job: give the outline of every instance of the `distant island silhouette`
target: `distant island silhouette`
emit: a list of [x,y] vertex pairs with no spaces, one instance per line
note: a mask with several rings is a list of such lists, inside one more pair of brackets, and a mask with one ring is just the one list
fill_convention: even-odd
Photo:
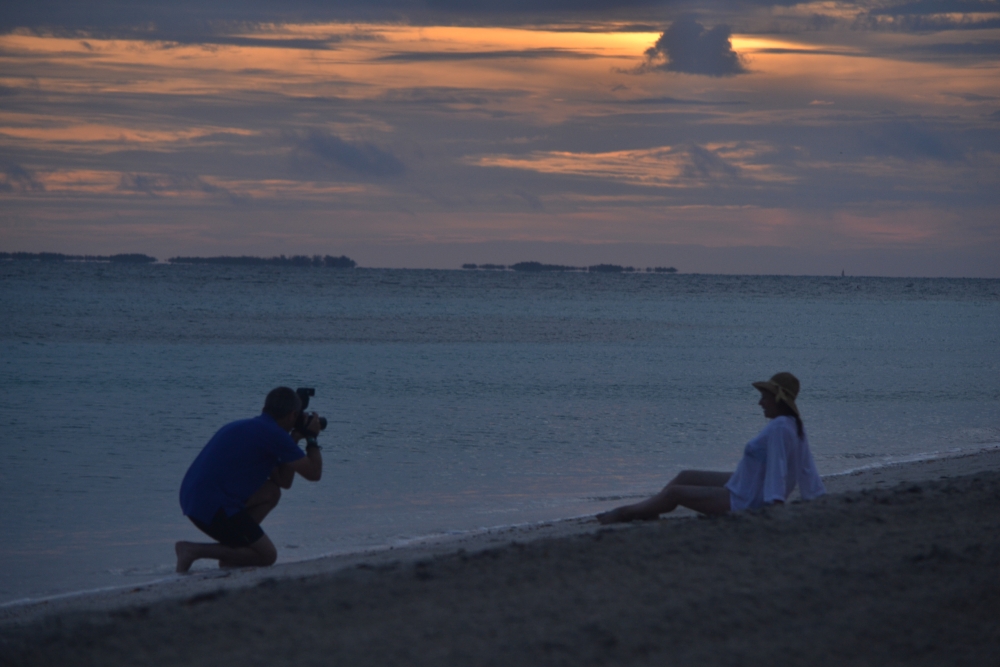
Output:
[[[323,256],[313,256],[297,255],[289,257],[283,255],[269,258],[249,256],[183,257],[173,257],[167,260],[170,264],[203,264],[309,266],[332,268],[356,268],[356,262],[346,256],[334,257],[329,255]],[[49,252],[32,253],[26,252],[0,252],[0,260],[19,260],[51,262],[62,262],[73,261],[145,264],[157,262],[157,257],[136,253],[105,256],[97,255],[73,255]]]
[[93,255],[72,255],[48,252],[35,253],[21,252],[0,252],[0,260],[61,261],[111,262],[116,263],[133,263],[140,264],[157,262],[156,258],[148,255],[135,253],[131,254],[119,254],[107,256]]
[[509,268],[505,265],[497,264],[463,264],[461,269],[474,270],[506,270]]
[[[611,264],[603,264],[581,267],[553,264],[546,264],[535,261],[528,261],[514,264],[509,266],[497,264],[481,264],[467,263],[462,265],[462,269],[469,270],[510,270],[522,272],[584,272],[607,273],[623,273],[642,272],[642,269],[637,269],[631,266],[626,266]],[[677,269],[673,267],[647,267],[644,272],[651,273],[677,273]]]
[[[242,256],[188,257],[180,256],[172,257],[165,261],[171,264],[254,265],[266,265],[352,269],[357,267],[357,262],[346,256],[295,255],[291,256],[280,255],[272,257]],[[533,273],[544,272],[639,273],[644,271],[640,268],[605,263],[583,267],[528,261],[508,265],[487,263],[482,264],[466,263],[461,265],[462,270],[512,271]],[[20,260],[50,262],[102,262],[136,264],[148,264],[158,262],[157,258],[145,254],[135,253],[108,255],[74,255],[50,252],[31,253],[27,252],[0,252],[0,260]],[[646,267],[644,272],[673,274],[679,272],[673,267]]]
[[346,256],[335,257],[328,255],[322,257],[318,255],[313,256],[297,255],[289,257],[283,255],[268,258],[249,256],[184,257],[174,257],[167,259],[170,264],[210,264],[233,265],[270,265],[293,266],[310,266],[332,268],[356,268],[356,262]]

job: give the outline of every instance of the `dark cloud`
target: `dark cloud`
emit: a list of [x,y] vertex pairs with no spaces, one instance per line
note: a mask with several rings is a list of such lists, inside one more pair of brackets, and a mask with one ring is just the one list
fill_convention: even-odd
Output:
[[691,17],[685,16],[675,21],[645,53],[647,59],[643,71],[659,70],[720,77],[746,73],[741,56],[732,49],[730,27],[726,25],[718,25],[708,30]]
[[264,47],[288,49],[315,50],[330,50],[344,41],[342,36],[322,39],[268,39],[239,36],[214,35],[180,37],[174,40],[179,44],[186,44],[190,43],[226,46],[255,47]]
[[[347,42],[377,42],[385,39],[381,35],[354,30],[342,34],[328,35],[321,38],[286,38],[256,37],[243,34],[228,34],[227,30],[237,30],[243,32],[255,30],[260,26],[239,24],[240,25],[217,25],[208,30],[196,31],[190,34],[176,34],[169,40],[179,45],[196,44],[227,46],[252,47],[311,50],[329,50],[334,49]],[[270,28],[272,24],[265,24],[264,28]],[[133,35],[142,39],[142,34]],[[172,45],[168,44],[164,47],[169,49]]]
[[665,4],[660,0],[499,0],[427,0],[426,5],[432,9],[461,13],[472,12],[487,12],[491,13],[514,12],[560,11],[564,12],[605,11],[614,7],[624,8],[645,7]]
[[[182,39],[228,32],[234,25],[246,27],[261,24],[337,21],[404,21],[416,23],[443,21],[489,16],[504,19],[545,15],[601,15],[656,14],[664,5],[677,4],[675,0],[289,0],[280,3],[264,0],[98,0],[84,3],[73,0],[34,0],[28,3],[11,0],[0,9],[0,32],[18,28],[83,30],[98,33],[105,30],[118,35],[123,31],[136,31],[150,38]],[[303,41],[302,49],[316,47],[315,43]]]
[[162,193],[182,191],[193,192],[202,192],[212,194],[229,194],[225,189],[209,184],[197,176],[187,175],[171,175],[136,173],[123,173],[119,179],[118,191],[143,193],[152,196],[156,196]]
[[654,98],[639,98],[622,101],[621,104],[632,105],[671,105],[694,106],[738,106],[745,105],[748,103],[740,100],[728,101],[714,101],[668,97],[658,97]]
[[530,209],[538,211],[544,210],[544,205],[541,199],[537,196],[529,192],[523,191],[519,191],[515,194],[526,203]]
[[888,15],[892,16],[905,15],[923,15],[957,13],[995,13],[999,9],[996,0],[916,0],[916,1],[897,3],[874,9],[868,12],[873,15]]
[[44,184],[35,179],[35,175],[30,171],[18,165],[11,165],[5,171],[2,177],[0,177],[0,192],[16,192],[21,193],[36,192],[40,192],[45,190]]
[[486,51],[395,53],[379,57],[376,61],[405,62],[425,62],[507,59],[517,58],[522,59],[561,58],[590,59],[600,57],[589,53],[583,53],[565,49],[551,48],[542,48],[538,49]]
[[754,53],[782,55],[783,54],[806,55],[832,55],[842,57],[870,57],[870,54],[862,53],[856,53],[840,50],[818,49],[805,49],[791,48],[771,47],[769,48],[759,48],[752,51]]
[[524,97],[525,93],[521,91],[502,91],[468,88],[420,87],[416,88],[400,89],[388,91],[379,99],[387,103],[422,106],[438,106],[453,107],[484,106],[500,98]]
[[995,40],[991,41],[981,41],[961,43],[935,44],[911,48],[909,52],[923,53],[940,56],[984,56],[988,57],[1000,55],[1000,41]]
[[1000,100],[1000,97],[996,96],[984,95],[972,93],[949,93],[949,95],[971,102],[983,102]]
[[731,164],[716,153],[710,150],[697,145],[693,145],[686,148],[688,160],[682,172],[685,177],[701,179],[726,178],[730,179],[737,178],[740,174],[739,167]]
[[855,23],[856,27],[878,30],[885,30],[907,32],[934,32],[952,30],[977,30],[1000,28],[1000,4],[994,1],[970,0],[917,0],[878,7],[859,14]]
[[[588,21],[614,20],[632,22],[621,30],[653,30],[652,25],[661,25],[666,12],[677,13],[705,8],[696,0],[286,0],[280,3],[266,0],[95,0],[84,2],[77,0],[9,0],[0,7],[0,33],[22,28],[72,34],[79,31],[98,36],[194,41],[222,34],[243,34],[257,25],[292,23],[393,21],[415,24],[467,24],[486,23],[497,25],[555,24],[569,20],[581,20],[573,29],[588,29]],[[728,15],[747,8],[796,5],[802,0],[724,0],[715,9]],[[332,42],[321,40],[297,40],[300,48],[329,48]]]
[[860,142],[864,152],[870,155],[894,157],[906,159],[929,159],[946,162],[956,161],[963,158],[965,152],[952,141],[947,133],[906,120],[900,120],[885,123],[861,132]]
[[306,156],[328,168],[343,169],[359,175],[371,177],[392,177],[402,175],[406,170],[405,166],[395,155],[369,142],[349,142],[334,134],[317,131],[313,131],[295,141],[299,157]]

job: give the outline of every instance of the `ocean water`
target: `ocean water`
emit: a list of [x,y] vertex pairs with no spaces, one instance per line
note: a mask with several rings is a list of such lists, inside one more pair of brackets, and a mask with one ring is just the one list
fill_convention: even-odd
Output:
[[785,369],[801,377],[800,405],[820,471],[827,474],[898,460],[987,447],[1000,443],[1000,280],[972,280],[493,272],[4,262],[0,264],[0,426],[0,531],[0,603],[102,587],[134,585],[170,575],[174,540],[202,538],[178,510],[177,491],[187,467],[215,430],[228,421],[258,415],[266,391],[277,385],[316,387],[312,408],[330,419],[321,438],[326,468],[319,484],[299,479],[264,524],[283,562],[402,543],[422,537],[589,514],[658,489],[681,468],[733,469],[745,443],[765,424],[751,382]]

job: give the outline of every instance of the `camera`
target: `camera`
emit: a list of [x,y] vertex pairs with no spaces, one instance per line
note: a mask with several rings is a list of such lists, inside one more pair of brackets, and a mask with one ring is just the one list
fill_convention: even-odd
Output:
[[[301,402],[301,410],[294,429],[306,435],[307,446],[317,445],[316,436],[309,433],[306,429],[306,424],[308,417],[306,410],[309,404],[309,398],[315,396],[315,388],[297,388],[296,392]],[[327,418],[319,417],[319,425],[321,431],[326,429],[328,423]]]

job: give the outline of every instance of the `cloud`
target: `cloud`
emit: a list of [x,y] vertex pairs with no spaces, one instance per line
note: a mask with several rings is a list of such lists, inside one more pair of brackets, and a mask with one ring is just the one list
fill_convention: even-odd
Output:
[[825,49],[812,49],[796,48],[774,47],[752,49],[753,53],[776,55],[792,55],[823,56],[830,55],[840,57],[869,57],[869,54],[852,52],[843,50]]
[[0,177],[0,192],[16,192],[21,193],[36,192],[40,192],[45,190],[44,184],[38,181],[33,173],[18,165],[13,165],[8,167],[2,177]]
[[[416,105],[439,106],[467,105],[478,106],[484,105],[496,98],[510,95],[509,90],[502,94],[495,90],[470,88],[455,88],[440,86],[420,87],[395,89],[387,91],[380,99],[386,103]],[[517,96],[525,95],[518,91]]]
[[[288,0],[278,3],[267,0],[213,1],[195,0],[98,0],[82,3],[77,0],[33,0],[27,3],[10,0],[0,12],[0,33],[19,28],[74,31],[79,30],[100,34],[127,35],[179,39],[200,34],[211,35],[232,27],[288,23],[369,22],[420,23],[453,22],[457,16],[463,22],[482,20],[512,24],[546,21],[554,16],[600,17],[638,15],[639,20],[650,20],[660,17],[664,0]],[[302,48],[324,48],[323,45],[304,42]]]
[[224,189],[206,182],[197,176],[187,175],[171,175],[136,173],[122,173],[117,190],[124,192],[133,192],[156,196],[166,193],[191,192],[200,192],[208,194],[230,194]]
[[[681,7],[699,4],[689,0],[286,0],[279,3],[267,0],[94,0],[84,3],[77,0],[34,0],[30,2],[9,0],[0,13],[0,34],[20,28],[67,34],[82,31],[92,35],[170,40],[193,43],[203,40],[207,43],[251,44],[238,37],[220,42],[214,37],[237,30],[240,34],[261,25],[383,22],[417,25],[463,24],[518,25],[549,25],[566,20],[580,21],[585,29],[588,22],[616,21],[620,30],[652,31],[647,24],[661,22],[665,11],[680,11]],[[802,0],[726,0],[718,9],[728,15],[742,8],[795,6]],[[304,39],[290,47],[307,49],[329,49],[332,41]]]
[[376,177],[393,177],[402,175],[406,170],[405,165],[395,155],[369,142],[353,142],[345,140],[334,134],[317,131],[312,131],[296,141],[296,148],[300,155],[304,155],[318,161],[327,168],[341,168],[363,176]]
[[664,32],[653,46],[646,50],[646,62],[641,69],[645,71],[659,70],[720,77],[746,73],[742,57],[733,50],[731,42],[731,28],[726,25],[718,25],[711,29],[707,29],[691,17],[686,16],[678,19]]
[[537,196],[528,192],[520,190],[515,193],[521,199],[533,210],[539,211],[544,210],[544,205],[541,199]]
[[930,159],[945,162],[955,161],[963,158],[963,151],[946,139],[940,133],[921,127],[911,121],[894,121],[861,133],[861,141],[864,152],[875,155],[911,159]]
[[689,161],[684,167],[682,173],[685,177],[697,179],[732,178],[737,178],[740,174],[740,168],[724,159],[716,152],[697,145],[692,145],[686,149]]
[[240,200],[237,196],[225,188],[206,182],[199,176],[193,176],[185,174],[149,174],[133,172],[124,172],[119,178],[116,191],[143,194],[152,197],[168,196],[166,197],[186,196],[192,193],[225,197],[234,202]]
[[916,0],[877,8],[869,12],[874,15],[922,15],[966,13],[993,13],[998,11],[997,3],[993,0]]
[[593,11],[604,12],[615,8],[648,7],[658,4],[657,0],[426,0],[426,4],[429,8],[451,12],[469,13],[540,12],[570,12]]
[[221,46],[260,47],[305,50],[328,50],[340,44],[343,40],[343,36],[332,36],[321,39],[289,38],[277,38],[269,39],[243,36],[221,35],[193,35],[179,37],[174,40],[179,44],[209,44]]
[[665,97],[647,98],[639,98],[621,101],[622,104],[633,105],[669,105],[692,106],[738,106],[747,105],[746,101],[737,100],[727,101],[714,101],[694,99],[678,98],[666,96]]
[[984,95],[973,93],[947,93],[948,95],[962,99],[969,102],[986,102],[1000,100],[1000,97],[992,95]]
[[399,62],[431,62],[477,60],[514,59],[566,58],[589,59],[601,57],[595,54],[556,48],[540,48],[536,49],[485,51],[412,52],[388,54],[374,59],[378,61]]
[[658,188],[698,188],[712,185],[723,186],[743,184],[751,188],[765,182],[780,183],[795,180],[763,161],[762,156],[771,151],[771,146],[739,143],[720,145],[699,145],[694,143],[675,147],[670,146],[599,153],[577,153],[562,151],[539,151],[516,155],[487,155],[466,159],[467,163],[482,167],[524,170],[554,176],[596,179],[609,183]]
[[868,11],[858,14],[855,25],[866,29],[908,32],[933,32],[949,30],[977,30],[1000,28],[1000,6],[996,1],[973,0],[917,0],[874,8]]
[[[994,57],[1000,55],[1000,40],[975,41],[974,42],[956,43],[933,44],[910,48],[908,51],[914,53],[923,53],[938,56],[962,56],[985,57]],[[1000,27],[1000,21],[997,26]]]

